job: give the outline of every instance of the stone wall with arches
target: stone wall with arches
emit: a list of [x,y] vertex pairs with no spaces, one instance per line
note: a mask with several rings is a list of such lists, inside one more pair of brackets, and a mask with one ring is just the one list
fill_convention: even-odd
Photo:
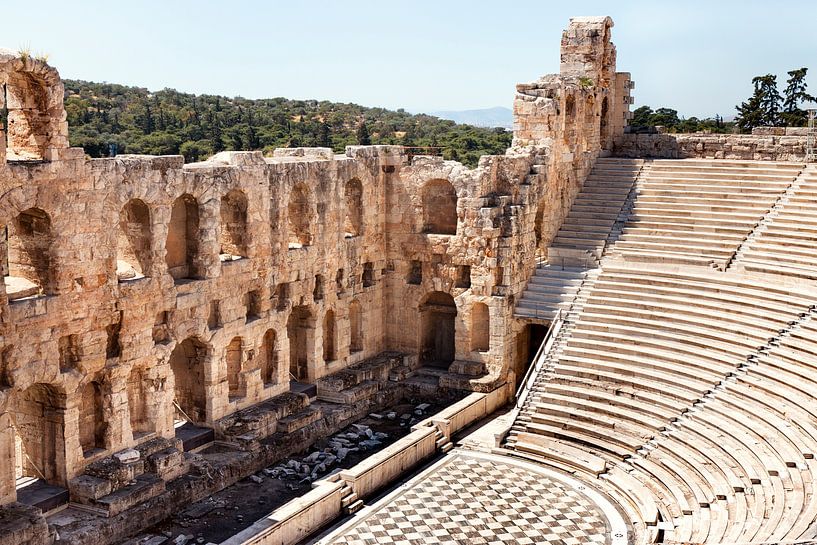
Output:
[[514,146],[503,155],[483,156],[475,169],[438,157],[412,156],[399,146],[349,146],[342,155],[325,148],[278,149],[268,158],[257,152],[222,152],[202,162],[185,164],[182,156],[133,156],[91,159],[67,143],[60,76],[44,63],[0,51],[0,83],[10,115],[0,155],[0,452],[0,505],[15,501],[18,478],[38,478],[65,488],[87,469],[115,453],[159,439],[173,440],[179,421],[215,428],[220,420],[291,391],[290,380],[311,384],[387,351],[401,351],[442,370],[441,388],[489,391],[513,381],[520,325],[513,317],[514,303],[558,227],[593,162],[622,125],[621,77],[617,77],[607,18],[573,20],[565,36],[562,74],[518,87]]

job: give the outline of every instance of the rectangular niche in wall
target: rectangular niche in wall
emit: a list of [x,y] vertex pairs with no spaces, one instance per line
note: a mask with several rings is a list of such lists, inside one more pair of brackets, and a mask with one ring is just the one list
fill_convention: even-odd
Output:
[[167,344],[170,340],[169,325],[169,314],[166,310],[158,313],[154,322],[152,333],[153,340],[155,344]]
[[324,282],[323,275],[317,274],[315,277],[315,282],[313,292],[313,300],[317,302],[323,299],[324,295]]
[[422,283],[422,262],[417,260],[412,260],[411,262],[410,269],[406,281],[408,284],[419,285]]
[[462,265],[457,268],[457,277],[455,287],[460,288],[466,289],[471,287],[471,267],[466,265]]
[[246,312],[245,317],[247,322],[260,318],[261,312],[261,294],[260,290],[253,290],[246,293],[245,298],[245,302]]
[[68,372],[75,368],[80,359],[80,348],[78,335],[74,334],[61,337],[58,342],[60,372]]
[[374,280],[374,276],[373,263],[369,262],[364,263],[364,268],[362,276],[362,284],[364,288],[370,287],[375,284]]
[[214,300],[210,302],[210,306],[208,318],[208,329],[213,330],[220,328],[222,324],[221,322],[220,301],[218,300]]
[[281,311],[286,309],[288,303],[290,298],[289,287],[289,283],[279,283],[276,287],[273,297],[273,303],[277,310]]

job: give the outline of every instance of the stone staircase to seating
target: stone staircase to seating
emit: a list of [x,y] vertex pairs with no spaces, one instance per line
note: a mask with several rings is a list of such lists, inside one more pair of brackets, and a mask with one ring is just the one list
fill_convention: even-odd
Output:
[[688,159],[690,160],[656,160],[645,162],[643,174],[638,181],[636,194],[629,217],[610,253],[637,261],[655,261],[726,268],[737,250],[794,182],[803,168],[803,164],[787,163]]
[[735,266],[744,270],[784,275],[813,280],[817,280],[817,216],[817,165],[810,165],[805,168],[786,193],[762,222],[737,254],[734,261]]
[[597,266],[612,229],[626,204],[644,162],[640,160],[605,158],[599,158],[574,201],[568,214],[548,250],[547,259],[552,266],[590,268]]
[[552,320],[556,313],[568,309],[587,278],[588,270],[596,268],[610,240],[616,235],[628,208],[628,200],[632,195],[635,181],[641,171],[643,160],[600,158],[596,163],[558,233],[548,250],[547,261],[536,268],[515,308],[516,317]]

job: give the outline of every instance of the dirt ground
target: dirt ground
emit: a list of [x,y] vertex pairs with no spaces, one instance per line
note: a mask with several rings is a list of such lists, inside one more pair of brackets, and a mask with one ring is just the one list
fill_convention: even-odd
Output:
[[[283,474],[288,463],[295,466],[290,460],[300,463],[311,454],[331,450],[333,445],[337,446],[337,438],[348,441],[351,447],[345,457],[332,463],[323,471],[314,471],[318,479],[340,468],[349,468],[409,433],[411,425],[438,412],[445,406],[431,403],[421,411],[416,410],[423,402],[408,401],[379,411],[380,418],[368,416],[351,425],[330,437],[322,439],[301,453],[262,470],[209,497],[194,503],[173,517],[165,520],[133,538],[128,539],[123,544],[140,543],[154,536],[167,537],[170,545],[180,535],[192,537],[186,544],[220,543],[251,525],[285,503],[311,490],[311,482],[304,479],[304,473],[289,475]],[[360,434],[360,440],[348,440],[348,433]],[[369,439],[363,427],[368,427],[373,437]],[[356,445],[360,450],[354,451]]]

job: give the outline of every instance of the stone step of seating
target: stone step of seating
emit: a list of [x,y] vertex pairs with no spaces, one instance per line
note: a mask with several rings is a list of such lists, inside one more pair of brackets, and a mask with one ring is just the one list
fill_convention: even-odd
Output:
[[687,171],[659,171],[653,170],[644,177],[643,185],[647,185],[653,182],[665,182],[688,185],[694,185],[698,183],[724,182],[729,184],[750,185],[757,183],[763,185],[776,184],[784,190],[795,178],[797,174],[765,175],[745,174],[738,177],[732,174],[708,173],[693,170]]
[[674,168],[692,168],[696,169],[715,168],[725,168],[736,169],[739,171],[750,169],[759,169],[793,171],[800,171],[806,166],[802,163],[781,162],[769,161],[731,160],[716,159],[656,159],[649,162],[651,169]]

